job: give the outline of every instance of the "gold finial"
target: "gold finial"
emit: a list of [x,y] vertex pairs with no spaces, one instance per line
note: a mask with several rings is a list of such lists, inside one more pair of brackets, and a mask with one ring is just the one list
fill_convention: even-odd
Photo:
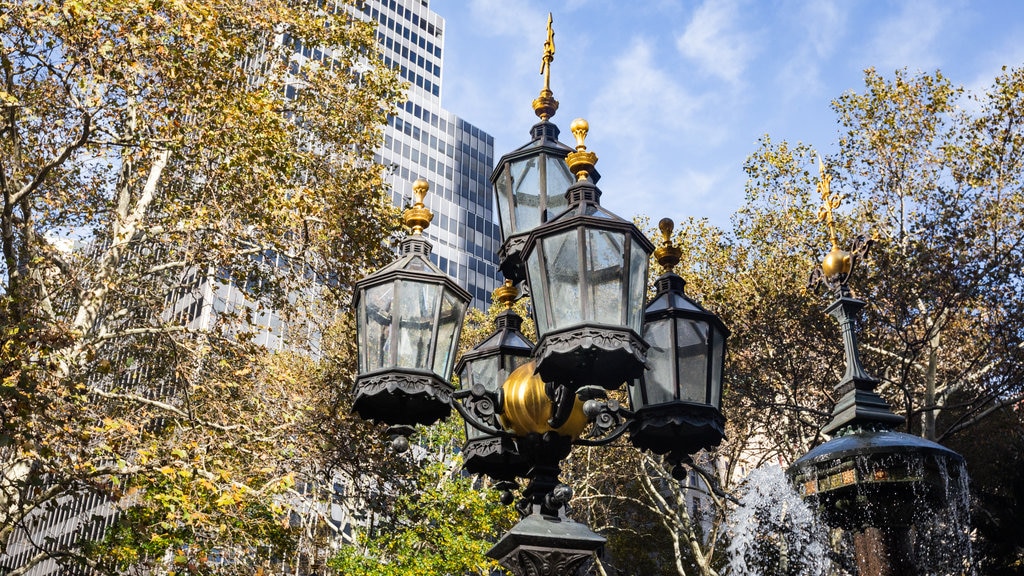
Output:
[[432,212],[425,206],[423,201],[429,189],[429,183],[425,180],[419,177],[413,184],[413,189],[414,205],[406,210],[403,215],[403,223],[410,229],[413,235],[420,235],[423,230],[427,228],[432,220],[433,216]]
[[577,142],[576,151],[567,155],[566,162],[572,172],[576,174],[578,180],[581,181],[587,179],[598,159],[596,154],[587,150],[585,143],[585,139],[589,131],[589,124],[584,118],[577,118],[570,124],[570,129]]
[[544,43],[544,49],[540,71],[544,78],[544,85],[538,98],[533,101],[533,107],[537,116],[544,120],[553,117],[558,108],[559,102],[553,98],[553,93],[550,88],[550,74],[551,64],[554,58],[555,53],[554,34],[552,24],[553,21],[551,12],[549,13],[547,25],[547,37]]
[[839,283],[844,283],[852,270],[853,262],[853,257],[850,252],[840,249],[838,245],[835,225],[834,210],[840,206],[842,199],[840,193],[831,193],[830,186],[832,177],[827,171],[820,156],[818,156],[819,174],[819,180],[817,190],[823,202],[818,214],[818,221],[825,223],[828,229],[831,245],[831,249],[822,262],[822,271],[827,279],[838,279]]
[[503,285],[494,290],[492,294],[492,300],[505,305],[506,310],[511,309],[516,298],[518,297],[519,291],[513,284],[511,280],[506,279]]
[[671,238],[674,228],[674,221],[670,218],[664,218],[660,220],[658,225],[663,237],[663,245],[655,249],[654,254],[655,259],[662,267],[665,273],[671,273],[681,258],[681,249],[672,245]]

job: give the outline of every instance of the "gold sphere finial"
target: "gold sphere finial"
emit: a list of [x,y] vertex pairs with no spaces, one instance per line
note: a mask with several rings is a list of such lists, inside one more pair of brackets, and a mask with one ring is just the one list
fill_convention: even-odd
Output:
[[674,230],[674,221],[670,218],[661,218],[658,225],[663,237],[663,239],[666,244],[670,244],[671,239],[671,235]]
[[663,244],[654,250],[654,256],[656,260],[662,267],[665,273],[671,273],[681,258],[681,249],[672,245],[671,238],[674,228],[674,221],[670,218],[664,218],[660,220],[658,225],[663,237]]
[[403,214],[403,223],[410,229],[413,235],[420,235],[423,230],[427,228],[432,220],[433,216],[432,212],[425,206],[424,200],[429,190],[429,182],[419,177],[413,184],[413,191],[414,205],[406,210]]
[[519,294],[519,290],[514,286],[511,280],[506,279],[502,285],[493,291],[492,296],[493,301],[499,303],[504,304],[506,309],[511,309],[512,306]]
[[553,429],[548,422],[552,409],[552,402],[545,391],[545,384],[540,376],[535,373],[536,363],[531,361],[514,370],[503,383],[504,403],[499,418],[505,428],[510,429],[518,436],[523,437],[533,434],[543,434],[552,431],[559,435],[578,438],[589,422],[583,410],[583,402],[576,396],[571,413],[567,421],[557,429]]
[[577,142],[576,151],[567,155],[566,162],[579,181],[587,179],[598,159],[596,154],[587,150],[585,140],[589,132],[589,124],[584,118],[577,118],[570,124],[570,129]]
[[540,92],[540,96],[533,101],[533,107],[536,115],[543,120],[547,120],[553,116],[557,110],[559,105],[558,101],[554,99],[553,94],[550,88],[550,76],[551,64],[554,58],[555,54],[554,34],[552,24],[553,20],[552,15],[549,11],[547,26],[547,37],[544,43],[544,49],[540,73],[544,75],[544,85]]

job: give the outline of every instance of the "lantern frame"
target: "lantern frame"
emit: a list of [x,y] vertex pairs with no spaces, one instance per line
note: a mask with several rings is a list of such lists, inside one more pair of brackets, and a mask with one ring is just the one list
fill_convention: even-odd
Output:
[[[521,331],[523,319],[509,308],[495,318],[495,330],[482,342],[462,356],[455,368],[463,392],[473,391],[466,401],[466,409],[472,414],[471,418],[465,418],[466,441],[463,446],[463,468],[472,474],[484,474],[498,481],[511,481],[518,477],[524,477],[528,471],[529,463],[520,453],[513,438],[508,435],[491,434],[475,425],[472,420],[476,419],[493,428],[502,428],[498,418],[503,404],[502,385],[513,371],[531,360],[534,346]],[[488,374],[482,381],[477,381],[473,367],[476,362],[497,362],[492,374]],[[514,290],[508,281],[504,288]]]
[[[673,272],[668,272],[656,280],[656,294],[645,310],[644,338],[652,347],[648,352],[648,370],[630,386],[630,404],[634,415],[630,427],[630,440],[636,447],[660,454],[670,453],[680,457],[718,446],[724,437],[725,420],[720,411],[727,340],[730,332],[719,317],[704,308],[685,294],[685,281]],[[695,332],[703,337],[704,352],[703,379],[702,388],[695,387],[683,362],[694,355],[681,355],[683,347],[694,343],[682,337],[684,325],[699,327]],[[667,327],[667,342],[649,336],[661,326]],[[703,388],[702,399],[695,398],[690,392]],[[669,377],[670,382],[657,381]]]
[[[490,177],[495,196],[499,219],[502,244],[498,256],[502,273],[516,284],[525,280],[524,262],[522,258],[522,251],[530,231],[568,208],[564,192],[575,181],[564,160],[574,149],[557,140],[561,130],[546,118],[531,127],[531,142],[501,157]],[[536,200],[536,206],[529,206],[525,201],[530,195]],[[513,172],[523,164],[527,165],[518,175]],[[519,187],[533,184],[530,190],[524,190]]]
[[[394,262],[358,281],[355,286],[354,306],[357,318],[357,333],[361,335],[357,342],[358,372],[354,385],[355,397],[353,408],[362,418],[397,426],[420,424],[429,425],[450,415],[453,389],[450,381],[465,313],[472,296],[430,261],[432,245],[420,235],[429,224],[433,216],[422,202],[430,186],[422,179],[413,185],[416,202],[403,216],[403,221],[413,232],[400,243],[400,255]],[[380,291],[380,303],[371,320],[371,308],[374,298],[373,291]],[[377,348],[371,350],[372,328],[376,328]],[[415,287],[409,296],[407,286]],[[417,310],[416,294],[421,297]]]
[[[638,333],[642,329],[644,296],[646,291],[649,257],[655,246],[633,224],[602,208],[599,202],[600,192],[591,180],[585,176],[566,191],[570,209],[530,232],[523,252],[538,334],[536,356],[538,373],[545,381],[566,385],[573,391],[581,385],[594,385],[613,390],[641,374],[646,359],[646,344]],[[620,259],[604,269],[617,267],[622,273],[610,281],[619,283],[612,299],[598,301],[597,290],[601,283],[596,271],[595,257],[611,256],[613,252],[595,250],[595,243],[602,238],[606,241],[615,238],[621,239]],[[556,301],[558,287],[552,280],[556,267],[560,274],[575,275],[575,280],[562,283],[569,289],[565,302]],[[559,266],[556,240],[565,237],[567,244],[575,241],[575,252],[565,263],[568,267]],[[601,312],[597,306],[611,304],[618,308],[618,314]],[[572,315],[563,319],[556,317],[556,310]]]

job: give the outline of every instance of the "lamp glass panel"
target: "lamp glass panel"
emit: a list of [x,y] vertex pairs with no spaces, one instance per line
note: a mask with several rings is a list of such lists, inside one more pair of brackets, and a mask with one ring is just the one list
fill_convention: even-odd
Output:
[[391,335],[394,296],[394,285],[390,283],[369,287],[365,291],[362,299],[363,305],[360,315],[361,325],[358,332],[362,335],[359,342],[363,349],[360,355],[360,373],[367,373],[393,366]]
[[649,322],[644,327],[644,339],[650,345],[647,354],[649,368],[644,374],[642,382],[646,389],[647,404],[634,404],[634,408],[670,402],[676,400],[675,370],[673,362],[674,351],[671,332],[673,321],[670,317]]
[[500,378],[499,387],[512,372],[532,359],[528,353],[523,355],[513,354],[501,354],[501,366],[498,375],[499,380]]
[[501,382],[498,382],[498,372],[500,360],[500,354],[495,352],[492,356],[477,358],[469,363],[469,368],[472,385],[478,384],[490,391],[496,391]]
[[398,284],[398,366],[404,368],[428,370],[432,368],[430,354],[435,315],[437,311],[441,294],[441,286],[437,284],[400,280]]
[[550,330],[558,330],[579,323],[581,319],[579,245],[576,228],[544,239],[542,243],[545,260],[545,270],[547,274],[550,312],[553,321]]
[[433,364],[433,372],[446,381],[451,373],[458,337],[458,333],[465,313],[465,304],[458,299],[451,290],[445,289],[443,295],[437,329],[435,356]]
[[542,281],[542,277],[540,271],[540,262],[539,249],[535,248],[527,261],[527,272],[530,283],[530,289],[531,297],[530,302],[533,308],[533,315],[538,334],[542,335],[548,332],[550,328],[547,311],[547,290]]
[[512,185],[513,198],[515,205],[515,229],[512,233],[521,233],[531,230],[540,224],[540,209],[541,197],[540,180],[536,157],[531,157],[511,163]]
[[624,324],[623,309],[628,305],[623,300],[624,262],[624,242],[625,238],[623,233],[597,229],[591,229],[586,231],[587,243],[586,259],[587,280],[584,284],[588,297],[589,304],[585,319],[599,323],[618,326]]
[[711,385],[711,399],[710,404],[720,409],[722,387],[724,355],[725,349],[725,337],[723,333],[716,329],[712,329],[712,333],[714,338],[713,342],[711,366],[712,370]]
[[563,158],[552,156],[544,156],[547,164],[546,175],[546,187],[547,219],[553,218],[565,210],[568,206],[568,201],[566,194],[567,188],[576,181]]
[[677,318],[676,323],[676,351],[680,393],[679,400],[704,404],[708,402],[707,391],[709,340],[709,330],[706,322],[682,318]]
[[629,299],[626,323],[628,327],[640,334],[643,321],[649,263],[649,255],[636,244],[635,240],[632,244],[629,278]]
[[494,187],[496,198],[496,207],[498,211],[502,237],[503,242],[513,234],[511,226],[510,203],[511,201],[508,195],[507,177],[510,169],[507,164],[499,174],[494,183]]

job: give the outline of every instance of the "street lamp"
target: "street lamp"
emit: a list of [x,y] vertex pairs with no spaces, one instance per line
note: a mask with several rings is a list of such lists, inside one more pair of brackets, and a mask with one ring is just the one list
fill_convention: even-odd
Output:
[[[517,284],[526,279],[522,251],[530,231],[565,210],[569,206],[564,192],[575,180],[564,160],[574,149],[558,141],[559,129],[551,120],[558,108],[558,103],[550,89],[550,65],[554,57],[553,32],[545,46],[542,67],[545,77],[544,87],[533,103],[534,112],[541,120],[531,128],[531,142],[501,157],[490,178],[495,193],[503,243],[499,251],[500,268],[505,277]],[[595,183],[599,176],[594,171],[591,176]]]
[[[634,415],[629,436],[633,444],[656,454],[669,454],[669,459],[677,464],[689,454],[718,445],[724,436],[724,418],[720,412],[726,339],[730,333],[718,317],[706,310],[684,293],[685,281],[672,270],[680,261],[681,250],[671,243],[673,220],[665,218],[658,223],[665,243],[653,253],[666,272],[655,281],[656,295],[645,309],[643,336],[648,345],[648,368],[630,388],[630,402]],[[678,468],[672,472],[677,475],[682,471]]]
[[[397,261],[357,283],[355,300],[360,358],[354,410],[365,418],[390,424],[394,435],[404,439],[413,423],[428,424],[457,410],[466,422],[465,469],[499,480],[505,502],[511,504],[515,478],[527,480],[516,505],[522,519],[488,553],[517,575],[549,576],[574,573],[604,546],[604,538],[564,515],[573,490],[559,480],[560,466],[574,445],[596,446],[610,443],[629,433],[634,446],[668,456],[678,470],[690,453],[719,444],[724,423],[720,407],[726,329],[720,320],[684,295],[682,279],[671,272],[680,255],[670,242],[656,253],[667,273],[658,280],[658,294],[644,312],[649,258],[656,247],[634,225],[601,207],[594,166],[598,157],[584,145],[589,126],[583,119],[572,122],[576,150],[567,152],[554,141],[548,120],[558,106],[547,85],[554,48],[550,18],[544,60],[545,86],[534,105],[551,140],[506,156],[492,180],[502,208],[504,247],[516,240],[516,251],[505,250],[501,268],[512,276],[495,294],[495,300],[506,305],[493,333],[458,362],[461,389],[455,392],[447,382],[461,318],[470,297],[428,261],[430,247],[418,234],[432,219],[422,202],[427,183],[417,182],[416,205],[405,213],[405,223],[412,231]],[[513,286],[519,273],[529,288],[539,341],[534,347],[519,330],[522,320],[509,309],[518,292]],[[634,413],[606,395],[630,385]],[[556,200],[555,186],[562,186],[563,204]],[[574,174],[575,180],[554,178],[550,175]],[[525,207],[542,209],[525,218]],[[564,157],[565,169],[550,162]],[[521,178],[536,167],[538,177]],[[671,221],[661,229],[671,235]]]
[[363,418],[397,425],[430,424],[449,415],[453,387],[450,382],[457,344],[470,294],[430,261],[431,244],[420,235],[434,217],[422,202],[430,186],[421,178],[413,184],[415,204],[404,213],[403,220],[412,233],[400,243],[400,256],[395,262],[357,282],[354,303],[357,313],[359,374],[356,378],[354,408]]
[[[495,428],[501,427],[498,412],[501,408],[501,386],[513,372],[531,360],[533,345],[521,331],[523,319],[512,310],[512,305],[519,292],[508,279],[505,284],[493,292],[494,301],[505,305],[506,309],[497,316],[494,331],[470,351],[462,355],[456,368],[462,390],[458,395],[466,399],[467,409],[478,416],[483,423]],[[486,431],[471,424],[467,418],[465,429],[467,440],[462,449],[465,470],[474,474],[483,474],[500,481],[508,482],[526,475],[528,463],[518,451],[512,439],[497,432]]]

